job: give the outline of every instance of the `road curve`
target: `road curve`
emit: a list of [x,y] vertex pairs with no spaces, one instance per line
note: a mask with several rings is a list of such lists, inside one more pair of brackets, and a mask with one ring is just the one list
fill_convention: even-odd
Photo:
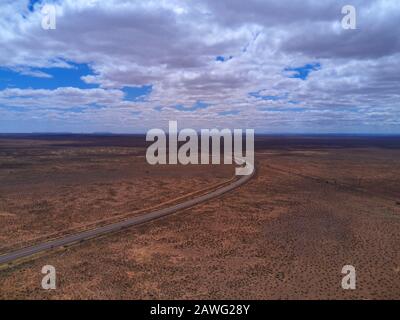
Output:
[[189,208],[196,205],[224,194],[242,185],[252,178],[255,172],[253,167],[252,173],[249,175],[242,176],[237,180],[228,185],[215,190],[209,193],[166,208],[147,213],[140,216],[130,218],[125,220],[89,230],[73,234],[53,240],[20,249],[15,251],[0,255],[0,265],[7,264],[19,259],[25,258],[38,253],[84,241],[92,238],[121,230],[133,226],[145,223],[171,214],[177,211]]

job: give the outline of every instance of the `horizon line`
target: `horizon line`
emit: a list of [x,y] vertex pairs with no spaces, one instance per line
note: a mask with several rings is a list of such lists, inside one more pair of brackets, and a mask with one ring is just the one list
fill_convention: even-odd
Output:
[[[280,132],[276,133],[270,132],[259,132],[254,134],[257,136],[263,135],[276,136],[308,136],[306,135],[313,136],[391,136],[400,137],[400,133],[349,133],[331,132],[327,133],[309,132],[292,133],[290,132]],[[141,135],[146,135],[146,132],[130,133],[99,132],[0,132],[0,136],[13,135],[34,135],[38,136],[43,135],[77,135],[100,136],[118,136]]]

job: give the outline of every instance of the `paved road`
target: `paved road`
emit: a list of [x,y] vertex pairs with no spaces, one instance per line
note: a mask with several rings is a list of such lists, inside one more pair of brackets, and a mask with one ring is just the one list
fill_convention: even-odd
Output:
[[0,256],[0,265],[10,263],[16,260],[27,257],[45,251],[80,242],[102,235],[114,232],[133,226],[145,223],[171,214],[179,210],[186,209],[193,206],[214,198],[230,191],[242,185],[252,178],[255,172],[254,169],[251,175],[243,176],[237,180],[228,185],[215,190],[209,193],[189,200],[170,207],[151,212],[146,214],[121,221],[90,230],[85,231],[70,235],[57,239],[20,249]]

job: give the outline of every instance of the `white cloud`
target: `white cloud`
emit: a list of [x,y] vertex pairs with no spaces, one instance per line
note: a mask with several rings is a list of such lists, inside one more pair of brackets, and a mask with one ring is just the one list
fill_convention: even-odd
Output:
[[[81,1],[57,1],[57,30],[45,30],[41,29],[39,4],[34,12],[27,11],[28,1],[3,1],[0,7],[3,13],[0,19],[0,66],[19,70],[22,74],[44,77],[48,76],[40,67],[68,66],[65,61],[90,64],[94,73],[81,77],[85,82],[99,85],[100,89],[60,88],[55,90],[7,89],[0,91],[0,105],[30,108],[27,118],[40,111],[51,110],[67,123],[78,114],[60,111],[73,107],[101,104],[103,109],[89,108],[79,115],[80,119],[100,124],[105,123],[116,129],[128,131],[132,128],[161,126],[168,120],[178,119],[188,126],[248,126],[264,131],[289,131],[293,128],[318,131],[344,131],[375,130],[400,132],[399,117],[399,91],[400,40],[398,29],[400,6],[397,1],[352,1],[358,12],[357,30],[344,30],[337,27],[342,17],[341,8],[347,1],[282,1],[240,0],[174,1],[97,1],[93,0]],[[146,102],[124,102],[122,86],[153,85],[153,91]],[[307,80],[288,78],[285,67],[298,67],[313,62],[321,62],[321,70],[311,72]],[[173,109],[174,105],[192,106],[197,100],[211,104],[208,108],[190,112]],[[282,97],[276,100],[263,100],[252,97],[247,93],[264,90],[263,94]],[[219,117],[218,113],[228,110],[240,110],[238,114]],[[233,57],[225,62],[215,61],[216,56]],[[293,111],[293,107],[305,109],[301,112]],[[160,112],[153,109],[159,106],[165,107]],[[131,111],[141,111],[139,115]]]

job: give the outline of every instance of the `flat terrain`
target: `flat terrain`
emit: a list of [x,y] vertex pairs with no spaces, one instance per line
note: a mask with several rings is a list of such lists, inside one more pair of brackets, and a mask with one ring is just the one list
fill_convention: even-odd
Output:
[[0,232],[0,254],[19,247],[23,244],[32,244],[42,240],[85,228],[89,225],[95,225],[123,217],[142,213],[141,210],[152,207],[214,184],[225,181],[233,176],[232,168],[228,166],[213,167],[206,170],[198,166],[185,167],[171,166],[149,166],[145,159],[145,149],[123,145],[109,146],[99,145],[98,139],[82,140],[28,140],[22,139],[14,140],[2,139],[0,135]]
[[[256,143],[256,158],[257,174],[250,182],[225,196],[154,222],[43,255],[34,260],[0,271],[0,298],[41,299],[141,299],[145,298],[176,299],[198,298],[203,299],[352,299],[400,299],[400,138],[344,137],[258,137]],[[131,213],[228,179],[234,174],[232,166],[147,166],[143,157],[145,150],[141,137],[0,137],[0,253],[24,243],[31,243],[42,237],[60,233],[105,219]],[[55,265],[57,272],[57,289],[52,291],[41,290],[41,267],[47,264]],[[357,271],[357,290],[341,289],[342,266],[352,264]]]

